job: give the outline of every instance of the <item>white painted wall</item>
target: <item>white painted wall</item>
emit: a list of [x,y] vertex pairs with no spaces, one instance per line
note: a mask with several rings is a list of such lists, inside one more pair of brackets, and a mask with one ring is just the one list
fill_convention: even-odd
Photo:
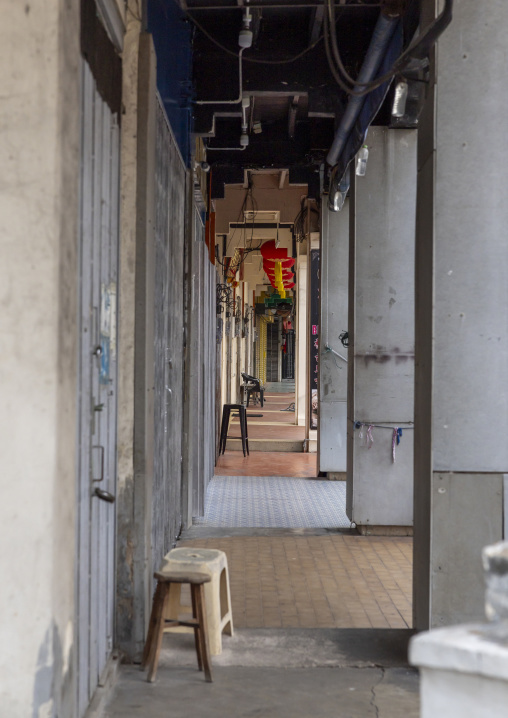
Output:
[[0,33],[3,55],[0,70],[2,97],[0,108],[2,183],[0,193],[0,239],[2,260],[0,264],[0,343],[2,350],[0,369],[1,504],[0,593],[0,713],[11,718],[53,715],[68,717],[73,714],[75,505],[77,243],[79,144],[79,3],[75,0],[64,3],[41,0],[37,3],[12,2],[4,4]]
[[320,305],[319,352],[319,409],[318,432],[318,453],[319,471],[345,474],[347,467],[347,373],[348,362],[325,349],[327,345],[347,359],[348,350],[339,339],[341,333],[348,329],[349,221],[349,199],[347,199],[341,212],[334,213],[329,210],[327,204],[328,196],[322,196],[321,219]]

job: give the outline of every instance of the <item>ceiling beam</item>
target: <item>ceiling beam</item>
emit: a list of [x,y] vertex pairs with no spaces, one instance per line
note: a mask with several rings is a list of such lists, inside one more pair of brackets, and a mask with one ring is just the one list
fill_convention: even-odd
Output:
[[[322,0],[305,0],[301,1],[289,0],[280,0],[280,2],[254,0],[246,4],[251,10],[268,8],[273,9],[315,8],[322,4]],[[204,5],[199,4],[187,3],[183,0],[179,0],[178,3],[183,9],[187,9],[191,12],[198,11],[211,11],[222,10],[237,11],[242,8],[233,4],[221,4],[212,2]],[[368,3],[364,2],[366,1],[354,3],[343,0],[336,0],[335,6],[344,6],[348,10],[357,9],[361,11],[372,8],[376,9],[381,7],[383,3],[375,1]]]
[[312,10],[311,15],[310,25],[309,40],[311,45],[315,43],[318,39],[321,33],[323,23],[324,15],[324,5],[322,4]]

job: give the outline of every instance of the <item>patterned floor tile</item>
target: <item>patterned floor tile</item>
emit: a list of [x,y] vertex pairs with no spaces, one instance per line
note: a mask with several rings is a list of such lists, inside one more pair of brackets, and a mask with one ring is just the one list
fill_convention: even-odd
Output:
[[208,486],[205,503],[205,517],[194,519],[194,524],[207,527],[320,528],[350,528],[350,522],[345,512],[345,482],[282,477],[252,476],[215,476]]

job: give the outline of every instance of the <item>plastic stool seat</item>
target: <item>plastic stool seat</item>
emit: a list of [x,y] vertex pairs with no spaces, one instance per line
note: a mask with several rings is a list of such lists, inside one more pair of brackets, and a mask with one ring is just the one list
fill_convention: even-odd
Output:
[[[211,655],[219,655],[222,651],[222,632],[233,636],[233,619],[232,614],[227,557],[224,552],[219,550],[189,547],[172,549],[163,559],[162,571],[168,571],[175,574],[190,572],[196,572],[209,576],[210,582],[204,586],[206,605],[209,647]],[[178,616],[189,611],[181,602],[181,586],[173,583],[170,590],[168,609],[168,616]],[[165,631],[191,632],[189,628],[168,627]]]

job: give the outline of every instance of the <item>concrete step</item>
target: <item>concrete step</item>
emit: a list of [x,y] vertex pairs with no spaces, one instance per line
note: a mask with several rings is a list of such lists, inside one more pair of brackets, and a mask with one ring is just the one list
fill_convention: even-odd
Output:
[[[304,443],[301,439],[297,440],[279,439],[253,439],[249,438],[249,451],[274,452],[284,452],[303,453],[304,449]],[[226,448],[230,450],[242,451],[242,444],[240,438],[228,438]]]

